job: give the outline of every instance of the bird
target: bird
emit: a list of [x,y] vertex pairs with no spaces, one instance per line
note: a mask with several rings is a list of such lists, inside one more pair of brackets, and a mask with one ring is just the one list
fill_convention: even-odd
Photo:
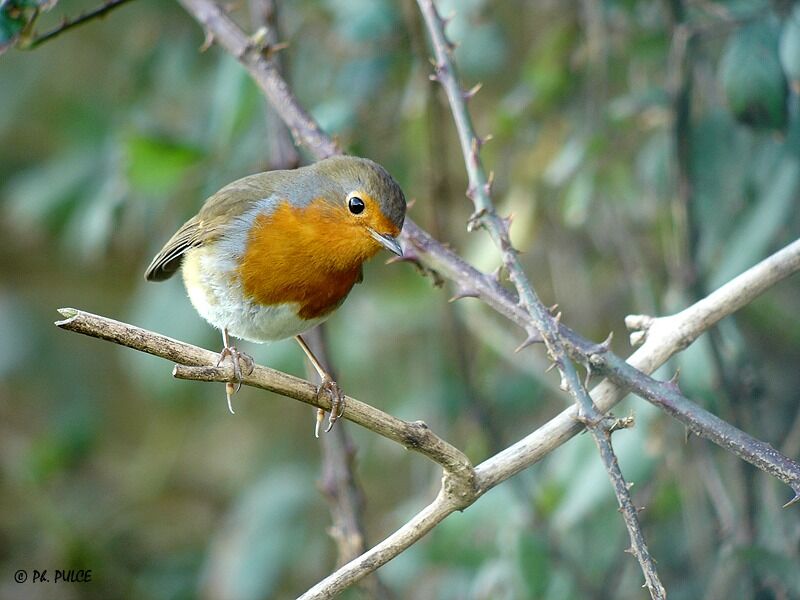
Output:
[[[198,314],[222,333],[223,345],[217,367],[229,356],[233,364],[234,381],[225,385],[229,411],[233,413],[231,397],[241,386],[243,369],[253,371],[253,358],[237,350],[230,337],[261,343],[294,337],[321,378],[316,395],[328,394],[331,403],[327,431],[344,412],[344,394],[300,335],[326,320],[344,301],[355,284],[363,281],[363,263],[384,249],[402,257],[404,251],[398,241],[405,217],[406,203],[402,188],[381,164],[355,156],[333,156],[297,169],[268,171],[246,176],[223,187],[207,199],[197,214],[181,226],[152,260],[145,272],[146,281],[166,281],[180,269],[188,296]],[[325,411],[317,409],[315,434],[318,438]]]

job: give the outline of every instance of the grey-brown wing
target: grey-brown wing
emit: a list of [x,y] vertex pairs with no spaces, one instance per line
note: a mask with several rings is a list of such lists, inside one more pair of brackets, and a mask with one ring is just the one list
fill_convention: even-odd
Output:
[[275,194],[275,183],[283,183],[285,176],[282,171],[252,175],[236,181],[223,188],[206,200],[198,215],[188,220],[169,240],[151,262],[145,272],[145,279],[149,281],[162,281],[171,277],[180,267],[184,254],[191,248],[203,245],[216,239],[224,233],[227,224],[250,208],[258,201]]
[[197,245],[201,242],[200,235],[199,218],[196,216],[187,221],[170,239],[153,259],[145,272],[145,279],[149,281],[162,281],[171,277],[179,268],[185,252],[190,248]]

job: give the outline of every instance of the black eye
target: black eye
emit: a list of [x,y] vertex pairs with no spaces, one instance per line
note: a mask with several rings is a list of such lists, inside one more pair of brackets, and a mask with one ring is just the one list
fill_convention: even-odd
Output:
[[356,196],[354,196],[349,199],[348,204],[349,211],[353,214],[357,215],[363,212],[365,208],[365,204],[363,200]]

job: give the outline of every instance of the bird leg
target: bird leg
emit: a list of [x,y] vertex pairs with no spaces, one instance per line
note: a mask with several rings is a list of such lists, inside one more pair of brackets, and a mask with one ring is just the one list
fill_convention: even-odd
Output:
[[[332,377],[324,368],[300,335],[296,335],[295,339],[303,350],[314,368],[317,372],[321,380],[321,382],[317,390],[317,399],[324,394],[328,396],[331,406],[328,425],[325,431],[326,433],[330,431],[334,424],[343,415],[345,404],[345,396],[338,384],[334,381]],[[318,439],[321,424],[324,419],[324,410],[318,407],[316,418],[315,435]]]
[[226,395],[229,410],[231,414],[235,414],[232,405],[231,398],[241,387],[243,377],[242,362],[248,375],[253,372],[254,362],[253,358],[246,354],[237,350],[230,342],[227,328],[223,328],[222,332],[224,345],[216,365],[219,367],[226,357],[230,357],[233,366],[234,374],[234,380],[226,383]]

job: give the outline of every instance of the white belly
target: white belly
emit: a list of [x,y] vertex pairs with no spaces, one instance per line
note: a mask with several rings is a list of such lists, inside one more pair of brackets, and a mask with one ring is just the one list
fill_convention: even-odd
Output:
[[295,336],[314,327],[325,320],[330,315],[310,320],[304,320],[297,316],[299,305],[292,303],[270,306],[259,305],[244,297],[235,262],[229,259],[220,259],[212,255],[206,247],[192,248],[185,254],[182,268],[184,283],[193,306],[204,319],[220,330],[227,329],[229,334],[241,339],[257,342],[273,341]]

